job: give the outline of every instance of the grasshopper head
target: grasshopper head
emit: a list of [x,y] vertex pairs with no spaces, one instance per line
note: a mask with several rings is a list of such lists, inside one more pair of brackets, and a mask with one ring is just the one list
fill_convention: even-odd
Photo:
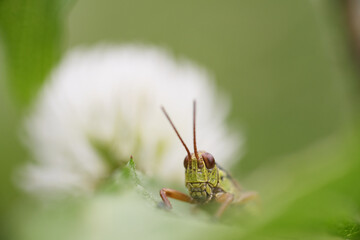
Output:
[[[212,175],[217,171],[213,171],[217,169],[214,157],[211,154],[204,151],[199,151],[196,156],[195,152],[191,154],[191,159],[189,159],[189,156],[186,156],[184,160],[184,165],[186,173],[186,182],[211,182],[212,178],[211,180]],[[216,185],[215,183],[214,186]]]
[[211,198],[213,188],[217,186],[218,180],[218,169],[216,165],[214,157],[211,154],[204,151],[200,151],[196,153],[198,154],[192,153],[191,156],[191,160],[187,155],[184,160],[185,174],[185,184],[189,191],[191,196],[195,199],[201,202],[204,202]]

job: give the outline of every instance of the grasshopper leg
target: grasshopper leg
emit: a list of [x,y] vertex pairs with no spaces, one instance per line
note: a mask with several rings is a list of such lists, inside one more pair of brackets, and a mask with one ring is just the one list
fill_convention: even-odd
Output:
[[251,200],[258,199],[258,195],[257,192],[243,192],[239,197],[235,199],[233,194],[228,193],[224,193],[216,197],[216,201],[222,204],[215,215],[216,218],[218,218],[223,214],[226,209],[231,203],[238,204],[242,204],[247,202]]
[[190,203],[192,203],[194,202],[192,198],[189,196],[183,193],[176,190],[166,188],[162,188],[160,191],[160,195],[165,205],[169,210],[170,208],[171,210],[172,206],[168,198],[173,198],[182,201]]
[[233,194],[227,193],[225,193],[218,196],[217,196],[215,200],[220,203],[222,203],[220,207],[216,213],[215,216],[216,218],[220,218],[220,217],[226,209],[232,202],[234,199],[234,198]]
[[235,199],[233,203],[236,204],[246,203],[247,202],[253,200],[257,200],[258,198],[258,194],[257,192],[249,191],[250,192],[246,192],[240,193],[242,194],[238,197],[240,198]]

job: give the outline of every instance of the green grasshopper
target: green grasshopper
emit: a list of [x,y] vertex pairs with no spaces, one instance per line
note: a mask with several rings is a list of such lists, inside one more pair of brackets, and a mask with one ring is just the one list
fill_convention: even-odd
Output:
[[211,201],[215,201],[221,204],[215,215],[216,219],[220,217],[228,206],[233,203],[244,203],[250,200],[257,198],[257,192],[243,192],[240,185],[236,180],[231,177],[229,173],[216,164],[214,157],[209,153],[205,151],[197,151],[196,138],[196,103],[194,100],[193,105],[193,137],[194,153],[190,153],[188,148],[182,139],[176,128],[163,106],[161,108],[174,130],[186,150],[187,154],[184,160],[185,174],[185,185],[189,192],[189,196],[179,191],[167,188],[162,188],[160,191],[160,195],[166,208],[171,209],[172,206],[168,198],[172,198],[193,204],[205,204]]

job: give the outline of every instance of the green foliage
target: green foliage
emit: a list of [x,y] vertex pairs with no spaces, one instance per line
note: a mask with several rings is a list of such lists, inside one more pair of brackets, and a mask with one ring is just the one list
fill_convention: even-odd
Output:
[[[293,238],[304,239],[359,239],[359,207],[360,203],[359,178],[359,130],[351,124],[358,121],[356,109],[359,103],[350,102],[349,86],[354,79],[350,69],[329,60],[338,56],[330,40],[335,35],[344,35],[342,23],[334,21],[340,17],[338,4],[316,0],[316,7],[307,1],[237,1],[222,4],[217,1],[184,1],[172,4],[165,0],[145,1],[135,6],[132,1],[112,1],[80,0],[69,18],[65,15],[71,0],[1,0],[0,5],[0,28],[6,66],[0,66],[2,77],[7,77],[7,83],[1,82],[0,97],[1,196],[0,203],[1,214],[0,239],[10,236],[14,239],[117,239],[121,238],[142,239],[269,239]],[[42,205],[15,193],[12,178],[15,164],[26,159],[17,140],[19,127],[18,110],[12,105],[5,85],[9,86],[16,99],[24,105],[28,105],[63,52],[64,27],[68,22],[69,46],[92,43],[102,40],[122,42],[139,40],[168,46],[178,54],[184,55],[206,66],[216,75],[220,87],[228,91],[233,103],[232,122],[241,122],[247,131],[247,152],[243,161],[230,170],[247,189],[259,191],[261,202],[260,210],[256,205],[232,206],[218,223],[211,222],[212,216],[206,211],[198,210],[194,215],[190,205],[172,200],[174,208],[170,212],[157,207],[160,200],[158,192],[161,187],[168,187],[170,183],[146,177],[136,170],[135,162],[131,159],[126,165],[116,165],[116,160],[103,145],[94,145],[111,167],[110,176],[102,181],[93,195]],[[345,64],[350,63],[344,49],[340,49]],[[346,46],[344,39],[338,45]]]
[[[135,162],[131,159],[122,169],[118,169],[104,186],[107,191],[100,191],[90,198],[70,199],[66,202],[56,204],[35,214],[30,212],[21,217],[15,214],[20,239],[46,239],[53,235],[55,231],[59,239],[70,236],[77,239],[96,239],[103,234],[108,239],[114,239],[118,236],[140,238],[173,239],[196,238],[217,239],[221,237],[228,239],[265,239],[270,237],[276,239],[283,237],[305,239],[335,239],[339,236],[348,239],[357,239],[358,233],[358,224],[355,220],[358,215],[360,196],[354,184],[360,181],[359,173],[360,169],[358,143],[358,137],[353,135],[332,138],[322,142],[302,152],[275,161],[258,169],[252,176],[241,181],[247,187],[258,190],[261,198],[261,204],[260,209],[254,202],[244,206],[231,206],[219,222],[212,222],[212,215],[200,209],[194,213],[191,205],[173,200],[173,211],[168,211],[156,207],[161,200],[157,192],[164,184],[142,176],[135,168]],[[61,224],[61,232],[53,224]],[[52,231],[44,230],[44,226],[48,226]]]
[[347,220],[342,221],[344,222],[339,221],[336,227],[335,225],[334,233],[345,239],[353,240],[354,239],[360,239],[360,226],[359,222],[355,220],[353,221]]
[[[119,167],[113,170],[110,177],[103,182],[100,187],[100,192],[109,192],[118,193],[121,191],[132,189],[137,189],[138,192],[147,199],[151,201],[156,205],[156,200],[154,196],[144,187],[144,183],[142,174],[135,169],[135,163],[132,156],[131,157],[127,164],[123,167]],[[144,181],[149,181],[148,179]]]
[[23,105],[27,105],[35,95],[48,74],[53,65],[58,61],[61,51],[63,27],[62,23],[65,16],[66,10],[71,0],[58,0],[54,1],[42,0],[4,0],[0,2],[0,26],[1,36],[4,43],[7,63],[7,77],[13,93],[18,101]]
[[[20,117],[25,112],[19,111],[29,105],[54,64],[59,58],[61,54],[61,47],[63,32],[63,21],[66,10],[71,2],[71,0],[56,0],[52,1],[42,0],[0,0],[0,96],[0,150],[1,154],[0,179],[0,239],[7,239],[10,234],[10,227],[8,223],[9,206],[22,196],[16,189],[14,185],[14,173],[17,165],[22,162],[27,158],[19,141],[19,129],[22,123]],[[14,106],[23,106],[20,110]],[[18,104],[13,103],[14,98]]]

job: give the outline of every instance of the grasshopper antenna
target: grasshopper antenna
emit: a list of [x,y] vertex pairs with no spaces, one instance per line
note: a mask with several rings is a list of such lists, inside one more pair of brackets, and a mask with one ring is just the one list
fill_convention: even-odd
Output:
[[196,139],[196,102],[194,99],[193,104],[193,139],[194,151],[196,159],[199,161],[199,158],[197,150]]
[[191,159],[191,155],[189,150],[188,148],[181,137],[172,121],[169,116],[164,107],[162,105],[161,108],[163,112],[173,128],[181,142],[185,148],[187,152],[189,159],[189,160]]

